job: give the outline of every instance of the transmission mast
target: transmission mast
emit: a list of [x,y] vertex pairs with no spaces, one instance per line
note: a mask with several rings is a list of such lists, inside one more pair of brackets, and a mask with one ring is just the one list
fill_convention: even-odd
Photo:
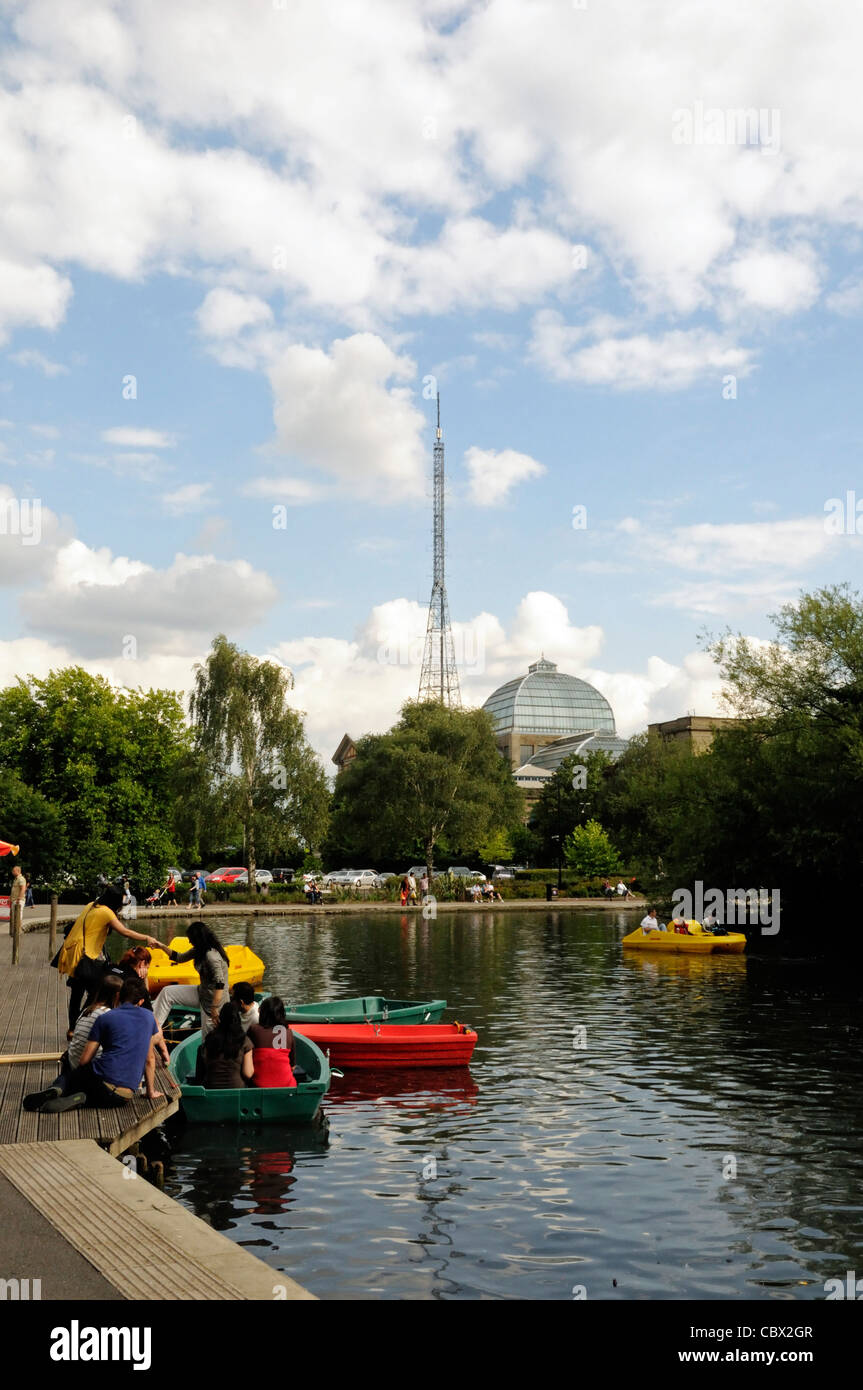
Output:
[[438,701],[447,706],[460,707],[461,703],[459,683],[445,585],[444,486],[444,447],[440,422],[440,397],[437,393],[437,424],[434,448],[433,481],[433,579],[419,692],[419,701]]

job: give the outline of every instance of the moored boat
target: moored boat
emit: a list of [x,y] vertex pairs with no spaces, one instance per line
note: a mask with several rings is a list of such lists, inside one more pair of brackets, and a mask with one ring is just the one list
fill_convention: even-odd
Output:
[[446,1007],[446,1000],[416,1001],[393,1000],[380,996],[360,997],[297,1005],[286,1006],[286,1017],[290,1024],[319,1023],[361,1024],[368,1021],[377,1023],[404,1024],[438,1023]]
[[[191,960],[175,966],[165,951],[154,949],[148,975],[148,985],[151,995],[157,994],[162,987],[172,984],[199,985],[199,975]],[[263,962],[249,947],[237,944],[229,944],[224,947],[229,963],[229,987],[243,980],[255,986],[262,982],[265,968]],[[185,937],[174,937],[169,944],[169,949],[181,954],[191,949],[191,942]]]
[[622,939],[623,948],[704,955],[713,954],[736,954],[744,952],[747,937],[741,933],[727,933],[721,936],[706,930],[700,922],[693,919],[685,921],[689,934],[676,933],[670,923],[666,931],[644,932],[640,926]]
[[440,1068],[469,1065],[477,1040],[477,1034],[466,1025],[457,1023],[412,1025],[368,1022],[361,1024],[319,1024],[295,1023],[291,1026],[295,1037],[305,1036],[326,1052],[332,1065],[347,1069]]
[[330,1085],[331,1075],[329,1061],[316,1044],[302,1035],[295,1033],[296,1065],[304,1074],[298,1075],[296,1087],[260,1088],[253,1086],[231,1089],[209,1089],[194,1083],[201,1038],[198,1030],[177,1046],[171,1056],[168,1069],[181,1088],[181,1106],[187,1120],[192,1123],[304,1123],[314,1118]]

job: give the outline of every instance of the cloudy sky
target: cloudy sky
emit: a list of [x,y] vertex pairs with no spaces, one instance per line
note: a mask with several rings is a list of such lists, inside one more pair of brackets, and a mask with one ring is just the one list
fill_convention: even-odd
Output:
[[857,3],[655,0],[205,0],[39,0],[0,4],[0,571],[0,681],[76,661],[126,684],[187,686],[215,631],[291,665],[312,741],[327,759],[343,733],[385,728],[417,686],[430,577],[430,473],[434,387],[441,389],[448,472],[448,588],[466,699],[476,703],[542,652],[608,694],[625,735],[653,719],[715,708],[716,677],[698,635],[728,626],[766,637],[769,613],[804,587],[857,577],[861,555],[854,519],[826,525],[825,503],[863,489],[859,322],[863,307],[863,116],[858,69],[863,13]]

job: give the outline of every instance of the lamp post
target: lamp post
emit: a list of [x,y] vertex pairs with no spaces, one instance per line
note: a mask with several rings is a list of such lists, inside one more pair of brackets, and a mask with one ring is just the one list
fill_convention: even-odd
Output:
[[559,896],[562,889],[562,845],[561,822],[561,786],[559,778],[557,784],[557,832],[558,870],[558,879],[557,886]]

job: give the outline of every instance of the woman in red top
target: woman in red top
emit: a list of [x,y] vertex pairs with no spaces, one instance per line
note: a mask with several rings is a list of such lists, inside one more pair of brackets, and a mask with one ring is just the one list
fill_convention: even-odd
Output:
[[268,996],[259,1005],[259,1022],[248,1029],[247,1036],[253,1047],[254,1083],[257,1087],[273,1087],[282,1088],[295,1087],[297,1083],[293,1071],[295,1054],[293,1034],[287,1023],[283,1001],[277,996]]

